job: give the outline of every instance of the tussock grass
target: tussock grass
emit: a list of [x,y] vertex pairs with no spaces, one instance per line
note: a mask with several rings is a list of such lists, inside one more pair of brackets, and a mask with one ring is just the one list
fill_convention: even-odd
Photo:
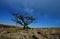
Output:
[[2,36],[0,36],[0,39],[10,39],[10,38]]

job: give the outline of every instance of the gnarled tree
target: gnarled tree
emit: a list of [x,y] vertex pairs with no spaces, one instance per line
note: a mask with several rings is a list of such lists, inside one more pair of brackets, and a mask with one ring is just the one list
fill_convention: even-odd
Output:
[[23,26],[24,30],[25,29],[30,27],[27,26],[35,21],[35,18],[31,16],[25,16],[17,13],[13,13],[13,16],[15,16],[15,19],[11,19],[14,21],[19,24]]

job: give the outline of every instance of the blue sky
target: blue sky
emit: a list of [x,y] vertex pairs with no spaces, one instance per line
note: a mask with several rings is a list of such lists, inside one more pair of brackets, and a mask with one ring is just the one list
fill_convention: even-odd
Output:
[[49,27],[47,28],[54,27],[60,27],[60,0],[0,0],[0,24],[5,24],[12,25],[16,25],[15,22],[14,22],[10,20],[14,17],[11,15],[13,12],[20,13],[21,15],[21,13],[26,15],[27,14],[31,15],[35,17],[36,17],[36,21],[28,26],[33,27],[37,28],[36,27],[38,28],[43,27],[41,28],[45,27],[43,28]]

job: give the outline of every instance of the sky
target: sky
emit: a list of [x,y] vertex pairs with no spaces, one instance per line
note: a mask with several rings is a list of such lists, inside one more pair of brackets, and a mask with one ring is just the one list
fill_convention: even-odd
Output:
[[18,13],[26,15],[30,15],[36,17],[36,21],[33,23],[29,25],[29,27],[40,28],[52,28],[56,27],[54,28],[58,27],[59,29],[60,25],[60,0],[0,0],[0,24],[5,24],[12,25],[16,25],[16,23],[10,20],[14,17],[10,14],[14,13]]

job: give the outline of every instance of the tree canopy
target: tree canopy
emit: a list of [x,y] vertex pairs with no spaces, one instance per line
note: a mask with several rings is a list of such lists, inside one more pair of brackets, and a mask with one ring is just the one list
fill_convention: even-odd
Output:
[[12,20],[21,25],[25,27],[23,28],[28,28],[28,25],[32,23],[36,20],[33,16],[27,16],[17,13],[13,13],[12,15],[16,18],[12,19]]

